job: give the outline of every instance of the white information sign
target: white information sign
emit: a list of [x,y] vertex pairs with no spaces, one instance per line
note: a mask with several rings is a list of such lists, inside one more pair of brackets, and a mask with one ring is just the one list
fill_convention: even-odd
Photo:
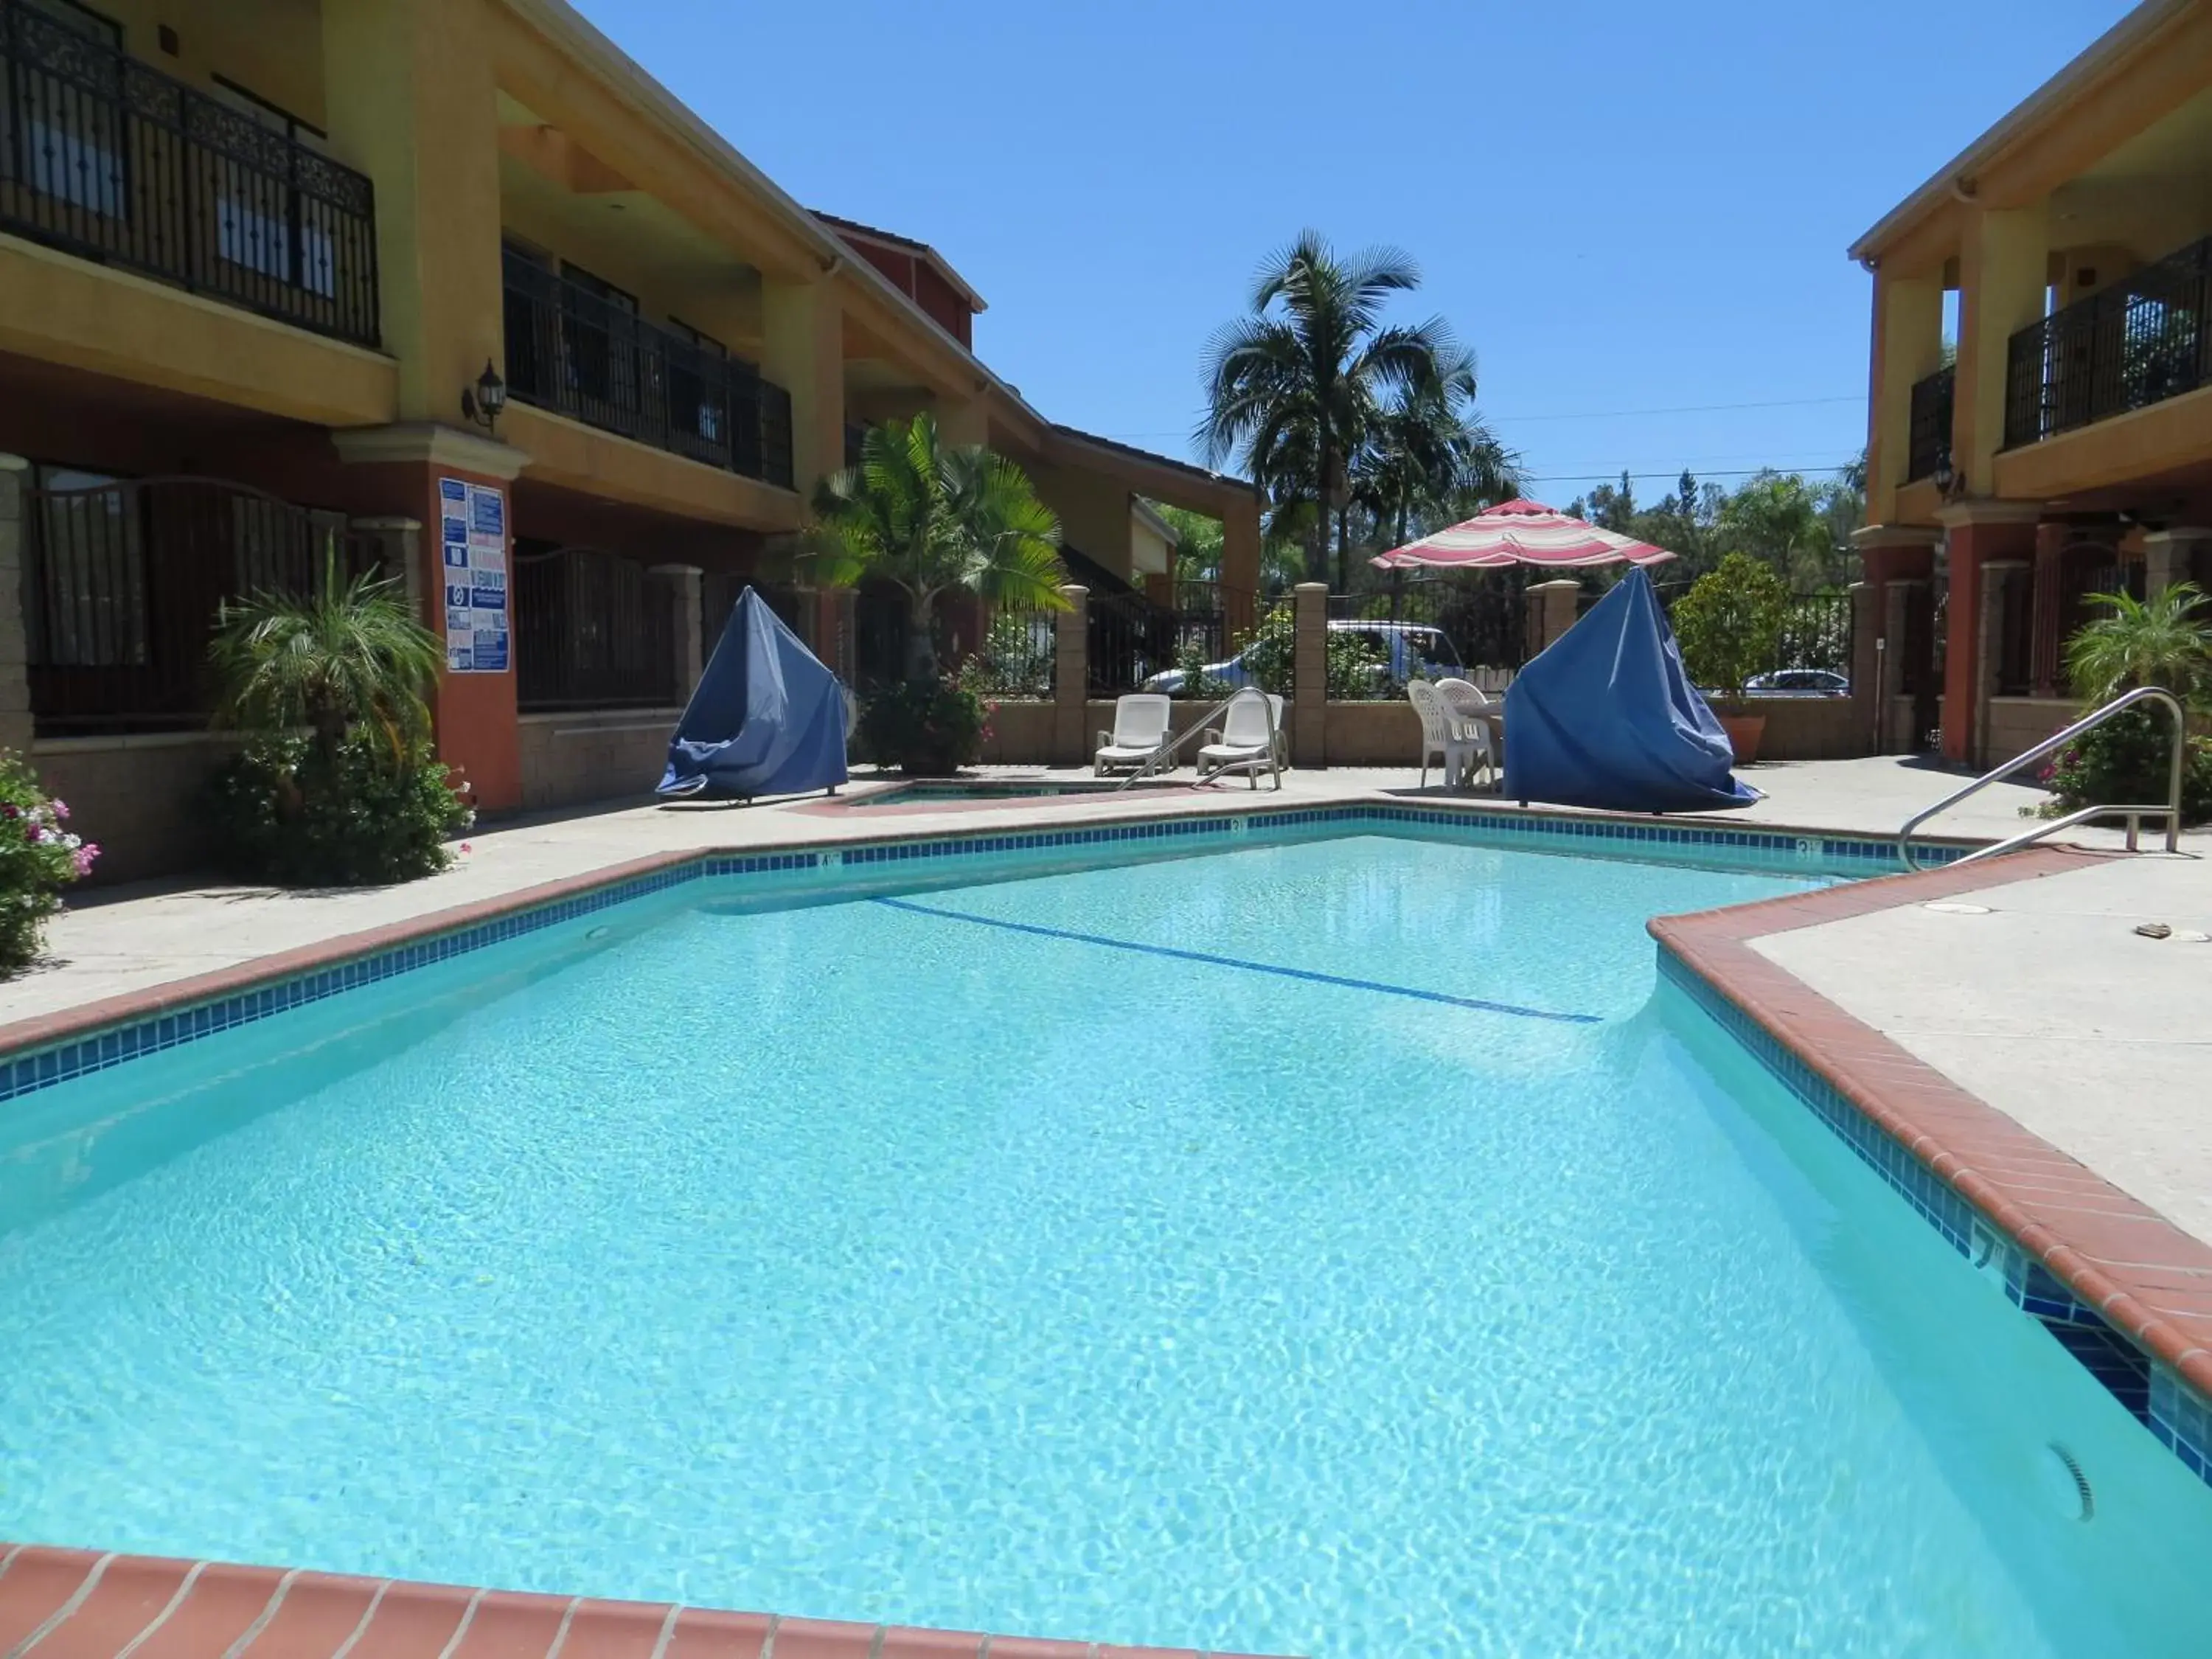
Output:
[[505,672],[511,666],[505,502],[501,489],[453,478],[440,479],[440,522],[448,671],[452,672]]

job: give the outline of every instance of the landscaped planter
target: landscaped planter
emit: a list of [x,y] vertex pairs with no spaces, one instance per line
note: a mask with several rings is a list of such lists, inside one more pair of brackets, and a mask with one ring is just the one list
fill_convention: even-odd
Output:
[[1735,763],[1747,764],[1757,760],[1766,723],[1766,715],[1716,711],[1716,716],[1729,740]]

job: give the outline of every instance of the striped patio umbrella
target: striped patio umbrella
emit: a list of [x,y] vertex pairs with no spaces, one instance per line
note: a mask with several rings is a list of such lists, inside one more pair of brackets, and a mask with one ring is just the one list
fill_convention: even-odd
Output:
[[1534,501],[1516,499],[1486,509],[1475,517],[1376,556],[1370,562],[1380,568],[1489,568],[1519,564],[1563,568],[1597,566],[1625,562],[1644,567],[1676,557],[1672,551],[1603,529]]

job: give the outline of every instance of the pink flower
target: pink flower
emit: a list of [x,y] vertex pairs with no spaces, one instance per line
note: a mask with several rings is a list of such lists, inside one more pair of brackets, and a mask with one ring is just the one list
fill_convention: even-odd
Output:
[[87,842],[74,850],[72,857],[76,874],[79,878],[88,875],[100,850],[97,844]]
[[11,803],[0,805],[0,815],[11,820],[21,817],[20,809]]
[[70,815],[65,802],[58,798],[55,798],[49,803],[56,819],[66,821]]
[[27,832],[28,840],[33,844],[43,844],[48,838],[47,831],[34,822],[30,827]]
[[465,854],[472,853],[472,844],[465,841],[461,845],[459,849],[462,854]]

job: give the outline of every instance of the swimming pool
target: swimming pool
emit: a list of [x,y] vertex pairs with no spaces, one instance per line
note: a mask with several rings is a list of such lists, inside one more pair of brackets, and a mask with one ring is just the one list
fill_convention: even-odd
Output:
[[[1646,917],[1779,893],[1825,877],[1559,856],[1443,839],[1252,836],[1232,852],[1077,870],[881,864],[861,896],[798,873],[682,885],[0,1104],[0,1537],[1112,1641],[1279,1653],[2150,1654],[2188,1652],[2209,1612],[2200,1560],[2212,1493],[1672,984],[1656,983]],[[2056,1443],[2094,1488],[2087,1522]]]

